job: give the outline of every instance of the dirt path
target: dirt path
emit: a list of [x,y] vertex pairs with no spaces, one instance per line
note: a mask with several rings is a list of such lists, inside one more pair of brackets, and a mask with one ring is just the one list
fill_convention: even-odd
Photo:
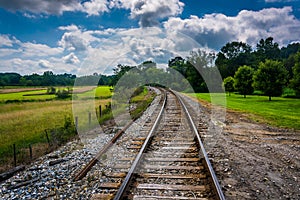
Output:
[[[216,144],[209,150],[213,165],[215,166],[217,175],[225,193],[226,199],[296,199],[300,199],[300,132],[296,131],[276,128],[265,125],[252,122],[245,115],[227,110],[225,125],[222,132],[217,140]],[[209,104],[205,104],[204,107],[209,108]]]

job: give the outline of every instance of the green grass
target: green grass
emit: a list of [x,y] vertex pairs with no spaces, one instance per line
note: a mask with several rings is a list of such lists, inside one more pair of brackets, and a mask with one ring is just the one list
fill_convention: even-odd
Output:
[[130,113],[132,118],[135,119],[136,119],[142,115],[142,114],[147,108],[151,103],[153,100],[155,96],[155,94],[149,92],[147,88],[145,86],[142,91],[138,94],[135,96],[131,98],[130,103],[136,104],[136,109],[132,110]]
[[76,94],[76,96],[80,99],[93,99],[95,98],[100,99],[104,99],[111,98],[112,94],[111,90],[109,90],[113,87],[107,86],[98,86],[98,87],[82,93]]
[[[29,91],[23,92],[18,92],[10,93],[0,94],[0,102],[4,102],[8,100],[16,100],[20,101],[29,100],[42,100],[53,99],[57,96],[53,95],[47,95],[46,93],[47,91],[46,89],[44,90]],[[46,95],[39,95],[41,94],[45,94]]]
[[[12,145],[15,143],[18,149],[27,148],[29,144],[33,144],[41,151],[45,152],[47,145],[45,130],[51,130],[55,129],[60,130],[59,128],[63,127],[67,118],[71,119],[74,123],[73,119],[76,115],[78,118],[78,125],[81,133],[94,127],[99,125],[99,121],[102,122],[113,117],[111,111],[104,113],[101,119],[99,119],[99,104],[102,108],[104,110],[111,101],[111,94],[110,87],[104,86],[77,94],[75,95],[82,95],[83,99],[79,98],[74,100],[60,100],[54,99],[51,101],[46,101],[42,102],[38,101],[30,102],[18,102],[6,104],[4,103],[0,104],[0,173],[1,171],[1,165],[8,163],[12,164]],[[136,112],[138,114],[147,106],[139,102],[146,102],[148,103],[152,101],[152,98],[146,89],[142,93],[135,97],[135,103],[138,104]],[[18,94],[12,93],[10,98],[14,97],[14,99],[23,98]],[[84,97],[90,96],[95,97],[95,96],[102,97],[98,99],[92,98],[84,99]],[[89,112],[93,113],[92,114],[91,124],[89,124]],[[37,91],[35,92],[39,93],[42,91]],[[28,148],[24,151],[28,152]],[[151,98],[149,101],[149,95]],[[125,108],[120,110],[126,110]]]
[[[98,95],[105,96],[107,99],[73,100],[75,101],[67,100],[59,100],[55,99],[55,95],[22,96],[25,95],[31,95],[45,93],[46,90],[31,91],[23,92],[17,92],[4,94],[0,94],[1,99],[0,101],[11,100],[18,100],[19,102],[14,102],[7,104],[1,102],[0,106],[0,163],[6,162],[7,160],[12,158],[12,145],[16,144],[17,148],[21,148],[28,147],[29,144],[37,144],[41,146],[47,142],[45,134],[45,130],[52,130],[64,126],[65,120],[68,118],[73,120],[73,106],[76,106],[79,125],[82,129],[87,130],[97,123],[98,121],[95,111],[99,112],[99,104],[103,108],[110,103],[110,99],[107,97],[111,96],[110,87],[98,87],[97,89],[81,93],[84,95],[89,92],[95,93],[97,91]],[[48,97],[54,98],[50,101],[42,101],[44,102],[36,101],[38,98],[46,98]],[[88,114],[90,111],[92,114],[92,122],[91,126],[89,125]],[[23,99],[33,99],[33,102],[22,102]],[[88,102],[88,106],[81,106],[86,104]],[[102,116],[106,118],[108,116]]]
[[[272,97],[272,101],[268,101],[268,97],[264,96],[260,96],[250,95],[245,98],[243,96],[235,94],[231,94],[231,96],[226,95],[226,107],[229,109],[250,114],[249,117],[253,120],[265,123],[279,127],[292,128],[300,130],[300,99],[294,99],[278,97]],[[199,93],[197,94],[188,94],[196,97],[206,101],[211,102],[211,97],[209,93]],[[225,94],[212,94],[214,99],[216,103],[220,105],[220,103]]]

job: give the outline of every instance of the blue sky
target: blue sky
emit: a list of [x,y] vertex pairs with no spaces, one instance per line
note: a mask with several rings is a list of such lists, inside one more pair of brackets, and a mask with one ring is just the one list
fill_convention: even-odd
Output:
[[56,73],[90,74],[94,72],[103,73],[111,71],[111,67],[115,66],[119,63],[133,65],[151,59],[163,67],[172,56],[187,56],[190,51],[197,48],[202,48],[213,51],[217,51],[228,42],[235,41],[243,41],[255,47],[259,39],[272,36],[281,46],[300,41],[300,0],[212,0],[208,1],[194,0],[89,0],[82,1],[78,0],[63,0],[59,1],[45,0],[0,0],[0,72],[17,72],[21,74],[42,73],[48,69]]

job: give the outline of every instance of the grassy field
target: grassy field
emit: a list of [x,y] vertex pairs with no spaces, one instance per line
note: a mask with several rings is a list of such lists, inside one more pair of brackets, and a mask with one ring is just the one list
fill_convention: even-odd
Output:
[[[66,120],[70,119],[73,121],[73,106],[80,108],[78,113],[79,123],[81,127],[85,127],[89,126],[88,121],[88,115],[89,111],[94,112],[100,105],[104,108],[110,101],[111,93],[107,86],[103,87],[98,87],[97,89],[80,93],[80,95],[88,95],[84,93],[95,93],[96,90],[99,96],[106,97],[106,99],[100,99],[93,101],[93,106],[92,110],[87,110],[91,108],[81,106],[87,101],[77,100],[56,100],[41,102],[37,101],[31,102],[1,103],[0,108],[0,163],[6,161],[4,157],[11,156],[13,143],[20,148],[26,147],[30,144],[41,143],[45,143],[47,142],[45,134],[45,130],[50,130],[59,127],[63,127]],[[17,100],[24,99],[24,94],[35,94],[47,91],[43,90],[36,90],[38,91],[19,92],[4,94],[0,94],[0,100]],[[34,97],[33,98],[48,96],[53,97],[50,95],[39,95],[35,96],[26,96],[26,98]]]
[[[19,163],[24,162],[25,158],[20,158],[24,153],[19,152],[26,152],[27,158],[28,160],[28,148],[29,144],[36,146],[34,151],[35,157],[39,156],[49,150],[47,142],[45,130],[49,133],[54,130],[62,130],[66,122],[71,120],[74,124],[74,116],[78,117],[78,131],[85,131],[99,125],[99,121],[102,122],[112,117],[112,114],[108,108],[111,101],[112,92],[111,91],[111,87],[103,86],[96,88],[76,88],[77,92],[77,98],[74,99],[62,100],[53,99],[52,101],[46,101],[42,102],[38,101],[30,102],[0,103],[0,173],[13,165],[12,147],[15,143],[18,150],[17,159]],[[133,103],[137,104],[137,108],[132,114],[135,116],[145,109],[152,100],[154,96],[148,95],[148,91],[146,89],[133,99]],[[12,96],[1,97],[5,94],[0,94],[1,99],[9,100],[23,98],[24,91],[8,94]],[[100,120],[99,118],[99,106],[101,105],[103,114]],[[89,124],[89,113],[92,113],[91,118],[91,124]],[[29,91],[29,93],[40,92],[40,90],[36,91]],[[49,134],[50,139],[51,141],[51,134]]]
[[80,99],[95,99],[93,98],[100,99],[106,99],[111,97],[112,95],[111,88],[113,87],[107,86],[100,86],[102,87],[92,88],[91,90],[81,93],[75,95]]
[[[272,101],[268,101],[268,97],[262,96],[258,96],[250,95],[245,98],[243,96],[236,94],[231,94],[231,96],[226,95],[226,103],[227,108],[237,111],[248,113],[250,118],[256,121],[261,122],[280,127],[288,128],[292,128],[300,130],[300,99],[296,99],[277,97],[273,97]],[[190,94],[190,96],[195,96],[200,99],[210,102],[211,101],[211,97],[209,93],[199,93],[197,94]],[[212,94],[218,103],[218,95],[220,99],[220,97],[223,95],[217,94]]]
[[[10,101],[17,100],[21,101],[28,100],[42,100],[53,99],[57,96],[53,95],[46,95],[47,89],[41,89],[43,90],[28,91],[14,92],[2,94],[0,94],[0,102],[4,102],[8,100],[12,100]],[[44,95],[41,95],[42,94]]]

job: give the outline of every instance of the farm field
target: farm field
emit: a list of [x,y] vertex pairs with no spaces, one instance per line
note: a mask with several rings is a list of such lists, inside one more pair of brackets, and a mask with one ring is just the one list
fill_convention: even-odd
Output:
[[[11,157],[12,150],[12,146],[14,143],[18,147],[22,148],[28,147],[29,144],[43,143],[47,143],[45,134],[45,130],[49,130],[64,126],[65,122],[70,120],[74,123],[72,106],[75,106],[79,108],[78,123],[81,127],[88,127],[88,118],[89,108],[80,106],[87,101],[77,100],[61,100],[55,99],[55,95],[38,95],[36,96],[27,96],[33,98],[33,102],[0,103],[0,149],[0,163],[5,162],[5,156],[10,155]],[[85,89],[81,88],[81,93],[76,95],[89,96],[89,94],[96,94],[106,98],[104,99],[99,99],[92,101],[95,111],[101,104],[102,108],[109,104],[111,95],[110,88],[105,86],[103,87]],[[23,100],[23,94],[37,94],[42,92],[46,92],[46,90],[38,90],[36,91],[25,91],[4,94],[0,94],[0,100]],[[36,98],[47,96],[54,98],[50,101],[45,101],[41,102]],[[96,122],[96,115],[93,115],[93,122]]]
[[[291,128],[295,129],[300,130],[300,99],[285,98],[279,97],[272,97],[272,101],[268,101],[268,97],[262,96],[249,95],[245,98],[241,95],[235,94],[231,94],[231,96],[226,95],[226,106],[227,108],[235,111],[247,113],[250,118],[255,121],[265,123],[279,127],[287,128]],[[199,93],[195,94],[188,94],[191,96],[197,97],[198,99],[203,100],[207,102],[211,102],[211,95],[208,93]],[[222,95],[218,94],[212,94],[215,102],[220,105],[221,101],[218,101]]]
[[55,95],[53,93],[52,95],[46,94],[47,90],[48,89],[41,89],[43,90],[25,91],[18,91],[17,89],[17,92],[4,93],[0,94],[0,102],[4,102],[10,100],[10,101],[17,100],[21,101],[28,100],[33,100],[31,101],[38,100],[45,100],[54,99],[55,97]]
[[38,87],[39,88],[35,87],[21,87],[17,86],[11,87],[5,86],[7,87],[2,87],[4,88],[0,89],[0,94],[9,93],[23,92],[28,91],[42,90],[46,88]]

